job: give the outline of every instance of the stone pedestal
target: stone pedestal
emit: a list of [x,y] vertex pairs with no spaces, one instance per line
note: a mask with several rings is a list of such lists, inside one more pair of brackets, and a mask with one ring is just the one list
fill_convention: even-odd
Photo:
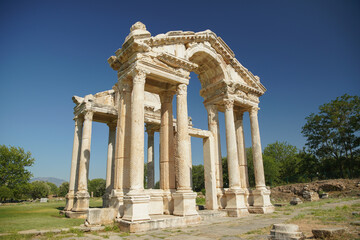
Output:
[[74,207],[72,211],[79,212],[86,212],[88,210],[89,206],[89,200],[90,196],[88,192],[86,191],[87,192],[82,191],[78,191],[75,196],[75,200]]
[[253,206],[248,210],[252,213],[270,213],[274,212],[275,209],[273,205],[271,204],[270,199],[270,190],[264,189],[256,189],[251,191],[253,192],[251,193],[253,200]]
[[113,189],[109,197],[110,198],[109,207],[112,208],[118,209],[119,213],[118,213],[117,217],[119,217],[123,216],[124,212],[124,205],[123,198],[124,196],[123,191],[118,190],[114,189]]
[[197,194],[191,191],[189,192],[183,192],[177,191],[177,192],[173,194],[174,204],[174,210],[173,214],[179,216],[185,216],[198,215],[197,211],[196,210],[196,198]]
[[122,220],[133,222],[137,221],[150,220],[149,212],[149,208],[150,196],[143,193],[130,193],[126,195],[125,195],[123,199],[124,199],[124,214],[122,218]]
[[303,233],[299,231],[299,229],[298,225],[292,224],[274,224],[269,236],[268,235],[268,239],[274,240],[289,239],[294,240],[298,240],[305,239],[305,237]]
[[176,191],[174,190],[167,190],[169,191],[164,191],[163,196],[163,213],[167,215],[172,215],[174,211],[174,200],[172,196],[172,192]]
[[226,193],[227,204],[226,209],[228,213],[228,216],[232,217],[236,217],[245,216],[249,214],[248,209],[245,203],[246,194],[245,190],[241,189],[229,189]]

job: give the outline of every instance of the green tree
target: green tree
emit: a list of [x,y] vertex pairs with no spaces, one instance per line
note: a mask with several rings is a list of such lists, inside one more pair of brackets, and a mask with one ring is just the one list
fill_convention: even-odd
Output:
[[223,157],[222,160],[222,165],[223,181],[223,186],[224,188],[228,188],[229,186],[228,170],[227,157]]
[[264,176],[268,175],[268,179],[275,184],[281,184],[285,182],[287,183],[292,182],[297,182],[299,177],[299,168],[301,160],[298,155],[298,149],[294,146],[291,145],[286,142],[280,142],[276,141],[275,143],[269,144],[265,147],[263,154],[264,162],[264,169],[266,169],[267,174]]
[[31,172],[25,168],[32,166],[35,160],[31,156],[31,152],[25,152],[23,148],[19,147],[0,145],[0,186],[6,186],[11,189],[15,188],[17,186],[28,182],[32,176]]
[[12,190],[5,186],[0,186],[0,201],[6,201],[7,199],[11,199],[13,198],[13,194]]
[[89,193],[93,192],[95,198],[96,197],[102,197],[105,193],[106,183],[105,179],[100,178],[96,178],[89,181]]
[[[266,184],[272,186],[277,184],[278,183],[279,173],[279,165],[276,161],[272,156],[268,156],[263,154],[263,160],[264,172]],[[253,162],[252,148],[250,147],[251,148],[246,148],[246,152],[248,169],[248,173],[249,183],[250,187],[255,187],[255,178]]]
[[47,197],[50,193],[51,189],[49,185],[45,182],[41,181],[35,181],[30,184],[31,188],[30,192],[33,199],[42,198]]
[[55,195],[59,194],[58,193],[58,188],[55,184],[50,182],[45,182],[49,185],[50,189],[50,194]]
[[199,192],[205,189],[205,185],[204,170],[204,166],[200,164],[201,165],[196,165],[192,166],[192,173],[193,189],[194,191]]
[[320,163],[316,157],[312,154],[306,151],[306,149],[303,149],[303,150],[299,152],[298,156],[301,160],[300,164],[299,165],[299,172],[303,174],[299,177],[299,182],[305,182],[312,181],[318,178],[321,167]]
[[63,197],[67,196],[66,195],[69,191],[69,182],[64,182],[59,186],[58,195],[58,196]]
[[307,138],[306,145],[311,153],[315,155],[321,162],[323,166],[324,177],[356,177],[360,175],[360,116],[360,100],[359,96],[351,96],[346,94],[328,103],[324,104],[319,107],[319,114],[312,113],[306,118],[307,122],[302,129],[303,136]]

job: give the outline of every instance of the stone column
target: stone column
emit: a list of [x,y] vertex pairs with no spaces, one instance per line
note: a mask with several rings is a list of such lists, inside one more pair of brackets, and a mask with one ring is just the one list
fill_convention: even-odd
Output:
[[146,75],[146,73],[140,70],[135,69],[133,75],[133,85],[131,97],[131,119],[130,152],[129,180],[130,186],[130,191],[124,196],[124,213],[123,220],[130,221],[146,220],[150,219],[149,214],[149,205],[150,197],[144,193],[144,184],[143,180],[144,178],[144,90]]
[[75,123],[75,129],[74,133],[73,150],[72,155],[71,168],[69,186],[69,191],[67,195],[66,196],[66,205],[64,209],[66,211],[70,211],[73,207],[74,203],[75,191],[75,183],[77,182],[76,178],[78,178],[77,173],[78,171],[77,167],[79,163],[79,159],[81,150],[81,139],[82,135],[83,119],[79,117],[74,117]]
[[225,100],[225,122],[226,132],[227,154],[228,167],[229,181],[229,188],[232,189],[240,189],[239,169],[238,164],[237,148],[235,130],[234,120],[233,105],[233,100]]
[[236,116],[235,125],[237,144],[238,155],[240,174],[240,179],[241,187],[246,189],[249,188],[248,174],[248,170],[246,152],[244,137],[243,120],[243,112],[241,111],[237,111],[235,115]]
[[225,106],[225,121],[226,133],[227,155],[228,166],[229,182],[229,189],[226,193],[227,200],[227,204],[226,208],[229,216],[233,216],[237,217],[242,215],[249,214],[245,204],[245,191],[241,188],[240,179],[238,158],[236,138],[234,118],[234,113],[233,109],[234,101],[230,99],[226,99],[224,102]]
[[174,191],[175,187],[175,167],[174,156],[173,125],[172,103],[174,92],[172,91],[165,91],[159,94],[161,102],[161,114],[160,137],[160,189],[164,190],[163,200],[164,204],[164,214],[171,214],[173,211],[173,202],[171,196],[171,191]]
[[187,84],[179,84],[177,88],[177,158],[177,184],[178,184],[176,193],[173,194],[174,202],[174,215],[184,216],[189,215],[197,215],[195,198],[196,200],[196,193],[193,192],[191,188],[191,182],[190,178],[191,176],[189,164],[189,144],[188,121],[187,98]]
[[148,136],[148,140],[147,159],[147,185],[148,189],[153,189],[155,184],[154,179],[154,156],[154,130],[148,129],[147,132]]
[[220,138],[219,124],[218,111],[216,105],[212,104],[208,104],[204,107],[206,107],[208,114],[208,128],[211,133],[212,133],[213,137],[214,146],[212,147],[214,150],[214,157],[215,165],[216,173],[215,171],[216,177],[216,186],[217,192],[218,202],[221,207],[225,206],[226,204],[223,199],[223,184],[222,163],[221,149]]
[[[131,120],[130,116],[131,98],[131,84],[123,80],[120,83],[116,84],[116,89],[118,92],[117,106],[118,110],[117,128],[116,135],[115,160],[114,179],[114,187],[111,194],[110,206],[119,209],[120,216],[124,215],[123,214],[123,190],[128,188],[128,183],[129,179],[128,175],[129,159],[129,152],[130,128]],[[123,170],[127,169],[127,171]]]
[[84,212],[88,210],[89,206],[89,195],[87,185],[88,177],[88,167],[90,160],[91,137],[92,125],[93,111],[87,111],[84,116],[83,130],[82,133],[81,150],[79,168],[78,175],[79,173],[78,180],[78,190],[76,194],[76,199],[73,211],[78,212]]
[[103,207],[109,207],[110,202],[109,198],[114,185],[114,171],[115,149],[116,129],[116,124],[112,123],[108,123],[109,130],[108,145],[107,165],[106,178],[106,189],[105,193],[103,197]]
[[266,213],[273,212],[274,208],[270,201],[270,190],[266,189],[264,172],[262,154],[260,135],[259,129],[258,118],[258,107],[254,107],[250,109],[250,120],[252,140],[252,146],[253,160],[255,179],[256,189],[252,191],[253,201],[253,212],[260,213]]
[[254,171],[255,177],[256,189],[266,189],[264,173],[261,144],[257,112],[258,114],[258,109],[253,107],[250,111],[250,122],[251,126],[252,144],[252,149],[253,159]]

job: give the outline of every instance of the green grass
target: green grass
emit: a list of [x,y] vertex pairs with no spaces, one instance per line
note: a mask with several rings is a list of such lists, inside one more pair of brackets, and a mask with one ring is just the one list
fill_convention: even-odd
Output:
[[296,216],[290,220],[290,222],[305,219],[311,219],[320,221],[324,224],[333,223],[335,222],[340,223],[347,223],[351,221],[356,220],[360,217],[352,214],[352,212],[357,211],[359,211],[360,207],[360,204],[356,204],[339,206],[333,207],[335,208],[325,209],[317,208],[319,205],[312,204],[310,209],[306,213],[302,213]]
[[59,214],[59,211],[62,210],[65,205],[65,201],[55,201],[57,202],[39,203],[23,203],[11,205],[3,206],[0,207],[0,233],[8,232],[13,233],[18,231],[34,229],[41,230],[46,229],[67,228],[80,225],[85,221],[82,219],[73,219],[67,218]]

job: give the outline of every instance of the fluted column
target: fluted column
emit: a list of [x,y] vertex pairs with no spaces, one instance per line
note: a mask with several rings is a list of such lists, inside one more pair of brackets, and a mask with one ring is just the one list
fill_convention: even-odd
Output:
[[260,135],[259,129],[258,118],[258,108],[251,108],[250,113],[251,134],[252,136],[252,148],[253,160],[255,179],[256,189],[266,189],[264,173],[262,154]]
[[259,128],[258,119],[258,107],[254,107],[250,109],[250,120],[252,140],[252,146],[253,160],[255,179],[256,189],[251,191],[251,201],[253,206],[251,211],[257,213],[270,213],[274,211],[274,208],[270,200],[270,194],[271,194],[270,190],[266,189],[264,171],[261,144]]
[[188,120],[187,97],[187,85],[183,84],[179,84],[177,91],[177,141],[178,169],[179,173],[178,174],[178,190],[182,190],[191,191],[191,182],[190,177],[191,177],[189,165],[189,143],[188,124]]
[[147,131],[148,137],[148,142],[147,147],[148,145],[147,154],[147,187],[150,189],[154,188],[154,169],[155,171],[154,166],[154,132],[152,129],[148,129]]
[[234,121],[233,104],[234,104],[233,100],[228,99],[224,101],[225,107],[225,121],[226,133],[227,155],[228,166],[229,180],[229,185],[230,189],[239,189],[240,187],[239,168],[238,160],[237,147],[235,129]]
[[189,125],[188,120],[187,97],[187,84],[179,84],[177,88],[177,158],[176,156],[177,164],[177,191],[173,194],[174,202],[174,215],[184,216],[189,215],[197,215],[195,198],[196,200],[196,194],[191,189],[191,168],[189,165],[189,136],[188,129]]
[[133,87],[131,97],[131,118],[130,151],[130,191],[140,191],[144,189],[143,181],[144,177],[144,113],[144,89],[146,73],[142,72],[138,72],[133,79]]
[[235,127],[233,106],[235,101],[228,99],[224,100],[225,108],[225,123],[226,131],[227,153],[228,168],[229,178],[229,189],[226,193],[227,204],[226,207],[229,216],[239,217],[240,216],[246,215],[249,213],[246,205],[245,194],[245,190],[241,189],[238,157],[236,136]]
[[106,176],[106,189],[105,193],[103,197],[103,207],[108,207],[109,205],[109,197],[113,188],[114,184],[114,169],[115,161],[114,163],[115,155],[115,149],[116,129],[116,124],[112,123],[108,123],[109,130],[108,143],[107,167]]
[[218,111],[216,106],[212,104],[208,104],[210,105],[206,105],[206,107],[208,114],[208,128],[211,133],[212,133],[214,140],[214,151],[215,157],[214,155],[215,160],[216,172],[216,187],[219,189],[223,188],[223,183],[222,164],[221,151],[219,126]]
[[135,69],[133,73],[133,84],[131,96],[131,114],[130,147],[129,182],[130,191],[124,196],[124,215],[122,219],[128,221],[134,222],[132,221],[146,220],[150,219],[149,214],[149,206],[150,196],[145,195],[144,188],[144,111],[144,92],[146,73],[141,70]]
[[248,170],[246,153],[244,137],[243,120],[243,113],[242,111],[239,111],[235,112],[235,118],[236,118],[235,122],[235,126],[237,141],[238,158],[239,162],[240,179],[241,187],[244,188],[249,188],[248,174]]
[[74,203],[75,191],[75,187],[78,169],[77,168],[79,161],[81,149],[81,142],[82,132],[83,122],[83,118],[77,117],[74,118],[75,122],[75,129],[74,133],[73,150],[72,155],[71,168],[69,186],[69,191],[67,195],[66,196],[66,205],[64,210],[66,211],[70,211],[73,207]]
[[88,168],[90,160],[91,137],[92,125],[93,111],[87,111],[84,116],[84,119],[82,135],[81,150],[79,168],[78,186],[78,190],[76,194],[76,202],[73,211],[82,212],[87,210],[89,206],[89,196],[87,183],[88,179]]
[[160,137],[160,148],[161,146],[160,155],[160,188],[166,190],[175,188],[174,158],[173,149],[173,126],[172,105],[172,101],[174,92],[169,91],[165,91],[159,95],[161,102],[161,114]]

